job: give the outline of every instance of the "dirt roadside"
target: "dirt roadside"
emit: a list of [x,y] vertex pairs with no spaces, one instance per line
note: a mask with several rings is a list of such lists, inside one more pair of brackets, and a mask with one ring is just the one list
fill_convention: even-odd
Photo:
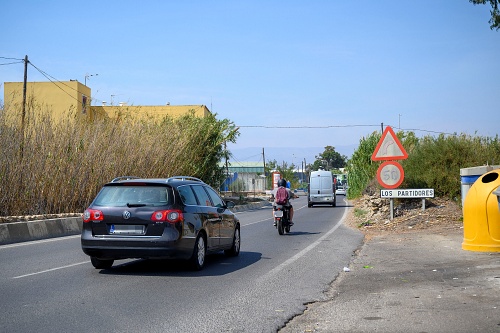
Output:
[[362,231],[367,239],[386,234],[397,234],[431,229],[433,233],[441,233],[448,230],[455,229],[459,229],[463,227],[463,219],[462,208],[455,202],[449,199],[437,198],[425,199],[425,210],[422,210],[422,199],[409,199],[399,200],[395,199],[394,204],[394,218],[390,220],[390,207],[388,199],[375,198],[369,195],[365,195],[360,198],[348,201],[352,207],[349,212],[344,224]]
[[500,253],[462,251],[463,232],[462,209],[454,201],[437,198],[426,200],[426,209],[422,211],[420,200],[395,203],[396,216],[392,221],[385,203],[376,198],[365,197],[349,201],[350,209],[344,224],[365,233],[365,242],[353,257],[347,271],[340,272],[325,292],[327,299],[307,304],[307,309],[301,314],[294,317],[278,332],[283,333],[316,332],[453,332],[458,333],[481,332],[500,332],[500,299],[498,295],[500,276]]

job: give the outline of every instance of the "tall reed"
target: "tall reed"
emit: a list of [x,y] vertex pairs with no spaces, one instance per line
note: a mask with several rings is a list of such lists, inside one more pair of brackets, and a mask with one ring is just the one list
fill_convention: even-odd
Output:
[[224,142],[235,142],[239,132],[228,119],[217,120],[215,114],[204,118],[195,117],[193,112],[179,118],[147,119],[136,117],[125,110],[115,118],[90,122],[69,109],[63,120],[52,120],[50,107],[28,103],[23,134],[19,118],[7,116],[5,112],[0,113],[0,216],[81,212],[95,196],[103,184],[118,176],[128,175],[144,177],[166,177],[176,175],[187,175],[197,177],[216,187],[223,180],[223,172],[218,163],[229,153],[224,150]]

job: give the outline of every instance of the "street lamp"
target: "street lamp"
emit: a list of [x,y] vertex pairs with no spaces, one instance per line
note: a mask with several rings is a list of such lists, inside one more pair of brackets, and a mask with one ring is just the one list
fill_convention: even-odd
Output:
[[94,76],[98,76],[98,74],[94,74],[90,75],[87,73],[85,76],[85,84],[86,86],[86,82],[89,77]]
[[111,100],[111,105],[114,105],[114,98],[120,95],[123,95],[121,94],[112,94],[111,96],[110,94]]

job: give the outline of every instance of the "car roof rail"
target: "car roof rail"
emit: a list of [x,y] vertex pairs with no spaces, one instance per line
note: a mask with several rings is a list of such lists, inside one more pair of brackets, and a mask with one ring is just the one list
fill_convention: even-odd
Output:
[[175,180],[188,181],[195,181],[199,182],[204,183],[201,179],[195,177],[187,176],[172,176],[167,179],[167,182],[170,182]]
[[139,179],[140,179],[140,177],[132,176],[122,176],[114,178],[111,182],[116,182],[124,180]]

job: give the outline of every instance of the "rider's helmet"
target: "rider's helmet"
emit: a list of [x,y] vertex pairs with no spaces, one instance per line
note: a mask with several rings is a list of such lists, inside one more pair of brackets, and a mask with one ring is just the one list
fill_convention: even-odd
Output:
[[278,180],[278,184],[277,182],[278,187],[286,187],[287,183],[285,179],[282,179]]

